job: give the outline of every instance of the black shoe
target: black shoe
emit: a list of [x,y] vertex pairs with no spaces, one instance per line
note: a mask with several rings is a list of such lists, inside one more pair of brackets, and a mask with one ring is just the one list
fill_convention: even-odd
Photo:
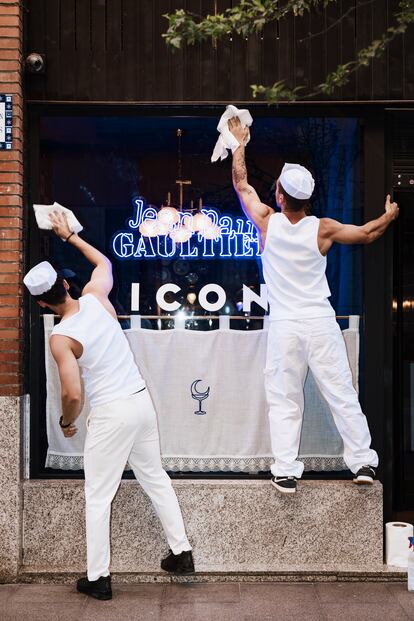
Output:
[[172,572],[178,574],[190,574],[195,572],[193,560],[192,551],[184,551],[176,555],[170,550],[169,555],[161,561],[161,568],[168,572]]
[[271,480],[271,484],[282,493],[287,494],[292,494],[296,492],[297,485],[297,481],[296,477],[292,476],[282,477],[284,476],[274,476]]
[[354,484],[365,485],[372,485],[377,472],[375,470],[372,466],[367,465],[360,468],[356,474],[353,480]]
[[110,576],[103,576],[94,581],[90,581],[86,578],[80,578],[77,582],[77,591],[91,596],[99,600],[108,600],[112,599],[111,578]]

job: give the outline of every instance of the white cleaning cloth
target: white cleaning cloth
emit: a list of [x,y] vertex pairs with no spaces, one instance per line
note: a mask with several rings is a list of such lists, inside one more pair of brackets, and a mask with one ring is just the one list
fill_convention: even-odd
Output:
[[76,234],[83,230],[83,226],[79,222],[72,211],[64,207],[55,201],[52,205],[33,204],[37,224],[40,229],[51,230],[52,228],[52,224],[48,216],[54,211],[62,212],[66,214],[68,221],[69,228]]
[[[236,107],[232,105],[228,105],[218,124],[217,129],[220,133],[220,135],[215,146],[211,157],[211,161],[214,162],[220,158],[221,160],[225,159],[228,155],[227,149],[231,149],[232,153],[239,147],[239,143],[229,129],[228,122],[231,118],[235,117],[239,118],[243,127],[250,127],[253,121],[252,117],[247,109],[240,110]],[[250,133],[245,143],[250,140]]]

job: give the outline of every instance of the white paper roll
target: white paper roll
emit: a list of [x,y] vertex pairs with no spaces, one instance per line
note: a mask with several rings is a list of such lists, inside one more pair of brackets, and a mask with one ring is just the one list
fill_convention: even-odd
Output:
[[413,536],[413,525],[408,523],[400,522],[390,522],[385,524],[386,554],[386,564],[389,565],[406,568],[408,564],[409,544],[408,537]]

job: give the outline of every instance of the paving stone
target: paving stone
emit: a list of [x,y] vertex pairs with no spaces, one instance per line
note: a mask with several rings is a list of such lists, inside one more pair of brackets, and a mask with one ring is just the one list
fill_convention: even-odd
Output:
[[284,621],[289,620],[320,621],[322,613],[321,607],[313,584],[285,584],[275,583],[273,584],[241,584],[241,607],[243,621]]
[[397,602],[386,603],[349,603],[335,604],[329,603],[323,604],[322,608],[324,615],[323,619],[327,621],[407,621],[409,617]]
[[400,605],[405,611],[410,620],[411,619],[414,620],[414,592],[409,592],[407,588],[407,582],[403,583],[387,584],[387,588],[393,597],[398,601]]
[[[240,604],[236,603],[195,603],[193,604],[189,603],[184,605],[170,604],[163,605],[161,609],[161,614],[160,621],[243,621],[244,619]],[[262,621],[261,618],[256,616],[255,621]]]
[[159,602],[155,599],[151,599],[128,597],[116,597],[110,601],[100,601],[89,598],[86,606],[81,617],[79,617],[79,621],[159,621],[160,617],[161,609]]
[[29,600],[25,602],[9,602],[6,608],[2,621],[77,621],[82,618],[83,610],[85,606],[85,601],[69,603],[57,603],[33,602]]
[[326,603],[351,603],[356,602],[373,603],[390,602],[390,594],[385,583],[349,582],[341,583],[318,583],[315,587],[316,591],[321,602]]
[[238,584],[229,583],[221,584],[210,584],[185,583],[181,584],[173,584],[165,586],[165,593],[163,601],[163,605],[173,603],[178,605],[200,603],[238,603],[240,600],[240,589]]

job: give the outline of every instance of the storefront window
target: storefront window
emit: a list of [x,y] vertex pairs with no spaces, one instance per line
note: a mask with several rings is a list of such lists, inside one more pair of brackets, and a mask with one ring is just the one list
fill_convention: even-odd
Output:
[[[243,330],[260,329],[263,323],[248,316],[262,316],[265,310],[253,301],[248,311],[246,287],[260,295],[261,267],[256,231],[243,214],[231,183],[231,157],[212,165],[210,158],[217,136],[217,117],[205,116],[200,109],[193,116],[157,115],[70,115],[42,114],[39,120],[39,180],[34,203],[50,204],[55,201],[73,210],[84,227],[84,237],[109,256],[113,264],[115,283],[111,298],[124,328],[130,328],[130,315],[142,315],[142,327],[152,329],[172,329],[175,319],[161,320],[153,317],[180,314],[187,329],[206,330],[217,329],[220,323],[210,315],[225,315],[247,319],[230,321],[231,327]],[[255,117],[247,152],[249,183],[255,187],[262,201],[275,208],[275,180],[285,162],[300,162],[312,170],[317,184],[311,211],[318,217],[328,216],[349,223],[360,224],[362,215],[360,176],[360,125],[355,118],[282,118],[263,108]],[[143,238],[139,231],[139,223],[168,202],[185,211],[202,207],[221,227],[221,236],[215,240],[201,240],[195,234],[189,243],[174,245],[169,239]],[[328,278],[332,294],[331,301],[338,315],[362,315],[362,262],[360,248],[353,246],[334,246],[328,260]],[[78,252],[47,233],[34,231],[32,237],[37,250],[33,258],[48,259],[64,273],[70,284],[72,297],[78,297],[92,269]],[[213,283],[223,289],[226,298],[219,311],[212,313],[200,299],[200,290]],[[171,312],[159,309],[157,293],[167,282],[177,285],[176,291],[165,292],[165,302],[178,302],[179,307]],[[40,395],[35,404],[39,421],[44,417],[45,396],[43,387],[37,387]],[[41,444],[37,463],[41,464],[46,448],[44,432],[38,434],[36,442]],[[217,300],[217,294],[213,292],[206,299]],[[42,330],[40,321],[33,330]]]

